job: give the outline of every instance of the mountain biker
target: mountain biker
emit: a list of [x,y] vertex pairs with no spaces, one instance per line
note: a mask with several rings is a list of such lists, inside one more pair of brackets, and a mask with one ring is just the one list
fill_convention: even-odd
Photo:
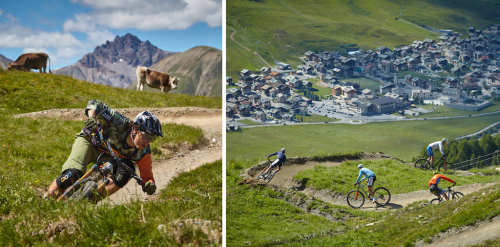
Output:
[[428,145],[427,150],[429,157],[427,160],[429,161],[431,166],[435,165],[434,164],[434,158],[433,149],[439,148],[440,151],[444,158],[446,156],[443,150],[443,144],[444,146],[447,142],[447,139],[443,137],[442,141],[437,141],[432,143]]
[[[102,129],[102,135],[107,140],[117,156],[119,156],[125,165],[135,171],[134,162],[138,165],[141,177],[144,181],[142,188],[145,193],[152,195],[156,190],[155,180],[153,179],[151,152],[149,144],[154,141],[159,136],[163,137],[160,123],[158,119],[152,112],[146,111],[139,113],[133,121],[105,105],[99,100],[91,99],[85,110],[85,114],[89,117],[85,122],[85,126],[80,133],[76,134],[74,143],[70,154],[62,167],[62,173],[53,181],[44,197],[50,196],[54,197],[61,194],[83,176],[89,163],[94,162],[99,158],[99,165],[109,162],[117,162],[108,154],[103,154],[99,157],[100,154],[107,151],[97,139],[92,134]],[[104,195],[92,199],[99,200],[114,193],[125,186],[131,176],[126,170],[116,165],[112,172],[113,175],[110,183],[105,186]]]
[[376,180],[376,176],[374,172],[373,172],[367,168],[364,168],[363,164],[359,164],[358,166],[359,172],[360,170],[359,175],[354,185],[357,185],[360,181],[363,175],[364,175],[367,180],[368,188],[368,190],[373,199],[371,200],[373,201],[370,202],[375,203],[376,199],[379,199],[374,196],[374,193],[372,189],[373,185]]
[[286,156],[285,154],[286,150],[287,149],[283,148],[279,151],[271,154],[267,157],[268,161],[270,161],[269,157],[276,155],[278,156],[276,160],[268,167],[267,166],[263,172],[264,175],[262,176],[266,177],[268,172],[272,170],[275,166],[278,166],[278,170],[275,172],[278,172],[284,164],[286,160]]
[[454,184],[451,186],[455,186],[456,184],[456,182],[442,175],[440,175],[436,170],[432,178],[429,182],[429,190],[434,194],[439,197],[441,195],[443,195],[447,201],[448,199],[449,201],[448,195],[447,197],[446,193],[443,193],[444,191],[438,187],[438,185],[441,179],[443,179]]

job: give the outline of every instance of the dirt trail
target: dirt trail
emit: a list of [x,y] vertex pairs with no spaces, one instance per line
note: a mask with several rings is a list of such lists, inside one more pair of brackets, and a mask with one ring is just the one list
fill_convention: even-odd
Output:
[[[336,158],[320,160],[317,161],[312,158],[308,158],[296,159],[292,158],[287,160],[282,170],[278,172],[268,186],[274,186],[278,188],[289,189],[301,192],[307,195],[311,195],[315,198],[336,205],[348,206],[346,200],[345,196],[334,195],[331,191],[325,190],[318,190],[306,187],[298,181],[292,179],[297,173],[304,170],[311,169],[320,164],[329,167],[337,166],[346,161],[346,159]],[[402,194],[395,194],[391,195],[391,199],[389,205],[384,207],[378,207],[374,204],[370,203],[367,198],[362,208],[364,210],[382,210],[402,208],[416,201],[432,199],[436,197],[427,190],[413,192]],[[255,183],[255,177],[263,168],[267,163],[262,163],[250,168],[244,172],[243,177],[250,183]],[[454,189],[466,195],[494,184],[473,184],[454,187]],[[361,157],[349,159],[350,160],[357,160],[384,159],[393,158],[388,155],[382,154],[369,154],[365,153]]]
[[[142,188],[133,179],[123,188],[100,203],[120,204],[132,200],[153,200],[159,192],[169,184],[169,182],[179,174],[199,167],[207,163],[211,163],[222,159],[222,110],[218,109],[210,109],[195,107],[174,107],[172,108],[137,108],[115,109],[117,111],[132,119],[140,112],[146,110],[153,111],[162,123],[168,123],[183,124],[198,127],[202,129],[205,137],[204,144],[193,150],[186,147],[181,148],[172,158],[165,160],[152,162],[153,172],[158,189],[154,196],[149,196],[142,192]],[[84,109],[53,109],[49,110],[18,115],[18,117],[46,118],[58,118],[66,120],[83,120],[87,118],[84,113]]]
[[[275,188],[290,189],[329,203],[336,205],[348,206],[346,200],[345,196],[336,196],[331,192],[327,190],[317,190],[306,187],[299,182],[291,178],[300,171],[310,169],[319,164],[329,167],[337,166],[348,160],[386,159],[393,157],[383,154],[369,154],[365,153],[360,157],[355,157],[348,159],[335,158],[325,159],[303,158],[294,158],[288,159],[283,168],[273,179],[267,186],[271,186]],[[427,245],[421,242],[416,244],[416,246],[467,246],[481,243],[490,239],[500,238],[500,217],[496,217],[490,221],[478,222],[473,226],[465,226],[459,229],[454,228],[434,237],[432,244]],[[401,208],[417,201],[434,199],[436,197],[427,190],[413,192],[402,194],[392,195],[389,205],[385,207],[378,207],[367,200],[361,209],[364,210],[385,210]],[[241,176],[245,179],[241,184],[261,184],[260,182],[256,182],[255,177],[268,163],[262,161],[261,163],[245,170]],[[480,183],[454,187],[454,190],[458,191],[466,195],[480,190],[496,183],[478,184]]]
[[419,246],[438,247],[460,247],[464,246],[476,245],[481,243],[487,240],[492,240],[500,237],[500,218],[496,216],[492,221],[484,222],[474,226],[466,226],[461,229],[454,229],[451,231],[445,233],[441,233],[439,237],[430,244],[426,245],[421,245]]

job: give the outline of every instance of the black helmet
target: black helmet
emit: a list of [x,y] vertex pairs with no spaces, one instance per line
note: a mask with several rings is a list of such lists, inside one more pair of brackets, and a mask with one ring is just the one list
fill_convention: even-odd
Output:
[[149,111],[143,111],[137,115],[133,122],[134,125],[137,126],[139,130],[144,131],[147,133],[163,137],[161,128],[161,124],[157,117],[151,112]]

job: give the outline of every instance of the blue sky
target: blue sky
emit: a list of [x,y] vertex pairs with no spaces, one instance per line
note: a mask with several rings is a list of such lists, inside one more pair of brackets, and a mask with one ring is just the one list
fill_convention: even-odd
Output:
[[143,41],[148,40],[154,45],[165,51],[182,52],[199,45],[210,46],[222,50],[222,0],[51,0],[1,0],[0,5],[0,53],[10,59],[14,60],[23,53],[34,52],[44,52],[50,55],[51,63],[51,69],[63,67],[74,63],[87,53],[92,51],[107,40],[112,41],[116,37],[131,33]]

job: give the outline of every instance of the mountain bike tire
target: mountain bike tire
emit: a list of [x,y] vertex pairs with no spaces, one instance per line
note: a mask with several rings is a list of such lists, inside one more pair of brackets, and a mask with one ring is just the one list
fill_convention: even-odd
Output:
[[358,190],[351,190],[347,195],[347,202],[350,207],[354,208],[358,208],[362,207],[365,201],[365,198],[362,192],[358,192]]
[[265,178],[266,184],[270,182],[277,172],[275,169],[274,171],[272,171],[268,176],[266,180]]
[[430,203],[431,204],[437,205],[438,204],[442,201],[441,200],[437,198],[435,198],[431,200]]
[[83,185],[76,191],[70,196],[68,198],[69,201],[75,201],[88,200],[87,196],[86,198],[87,193],[95,193],[97,189],[97,184],[93,181],[88,181]]
[[453,192],[452,194],[452,198],[453,200],[458,199],[464,196],[461,192]]
[[426,158],[419,158],[421,159],[417,159],[414,164],[414,167],[420,169],[424,170],[428,170],[430,169],[430,165]]
[[379,187],[375,189],[374,192],[375,197],[378,197],[375,203],[380,206],[383,206],[388,204],[391,198],[391,194],[390,194],[389,190],[383,187]]
[[444,164],[440,164],[438,168],[438,171],[441,173],[439,174],[453,175],[455,172],[455,166],[451,163],[446,162],[446,168]]
[[[259,174],[256,176],[256,180],[260,179],[263,174],[264,170],[268,167],[266,166],[265,168],[261,170]],[[262,179],[264,180],[263,176]]]

